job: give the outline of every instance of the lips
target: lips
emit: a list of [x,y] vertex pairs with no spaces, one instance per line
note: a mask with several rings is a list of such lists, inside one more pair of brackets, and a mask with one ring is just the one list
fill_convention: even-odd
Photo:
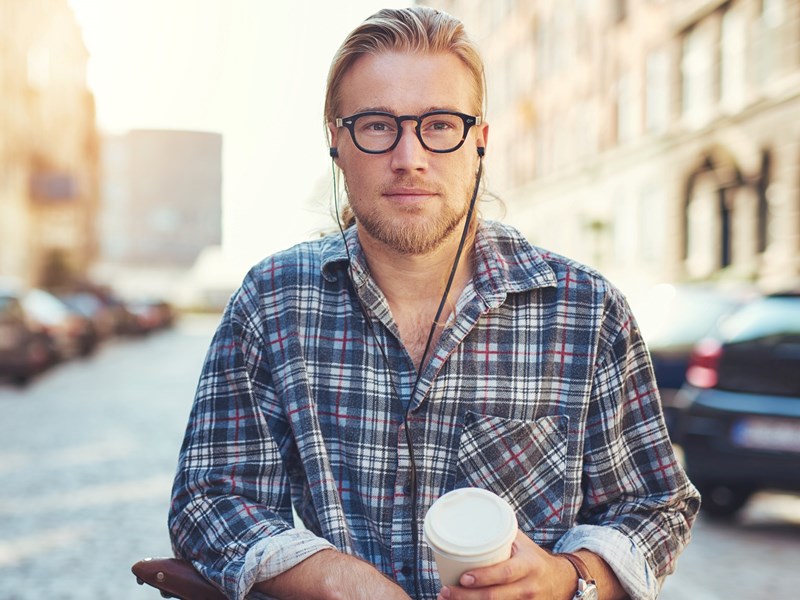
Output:
[[395,188],[390,188],[386,191],[386,195],[433,195],[435,192],[427,189],[415,187],[393,187]]
[[424,199],[438,194],[436,192],[428,189],[415,187],[393,187],[384,191],[383,195],[393,200],[402,201],[412,201]]

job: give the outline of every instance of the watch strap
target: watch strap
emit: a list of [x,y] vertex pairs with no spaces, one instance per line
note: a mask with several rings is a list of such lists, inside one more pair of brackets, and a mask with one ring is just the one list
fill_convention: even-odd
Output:
[[594,583],[594,579],[590,575],[588,567],[581,557],[573,553],[559,553],[558,556],[561,556],[567,559],[574,567],[580,579],[581,579],[588,583]]
[[577,590],[573,600],[597,600],[598,594],[596,582],[592,577],[585,562],[577,555],[573,553],[562,553],[558,555],[562,556],[570,562],[576,571],[578,576]]

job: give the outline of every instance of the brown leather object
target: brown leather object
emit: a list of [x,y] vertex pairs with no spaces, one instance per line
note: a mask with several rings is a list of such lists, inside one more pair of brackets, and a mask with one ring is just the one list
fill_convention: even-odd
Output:
[[204,578],[199,573],[188,561],[172,558],[147,558],[134,564],[132,570],[139,584],[145,583],[160,590],[163,597],[167,598],[171,597],[183,600],[227,600],[225,596]]

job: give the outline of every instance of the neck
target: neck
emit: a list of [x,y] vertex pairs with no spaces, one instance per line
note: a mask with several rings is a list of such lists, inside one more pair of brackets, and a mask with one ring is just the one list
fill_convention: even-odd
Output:
[[[426,254],[412,255],[400,253],[390,248],[366,234],[363,230],[359,230],[359,239],[366,255],[372,276],[392,306],[420,306],[434,303],[438,305],[452,269],[463,228],[463,223],[436,248]],[[449,295],[449,299],[453,304],[472,277],[472,248],[474,243],[475,219],[460,259]]]

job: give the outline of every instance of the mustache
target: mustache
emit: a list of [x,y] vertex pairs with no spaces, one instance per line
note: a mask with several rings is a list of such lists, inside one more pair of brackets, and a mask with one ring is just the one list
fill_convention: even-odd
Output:
[[443,188],[439,185],[418,177],[401,176],[396,178],[390,182],[381,186],[379,191],[383,194],[395,189],[402,188],[420,189],[435,194],[443,194]]

